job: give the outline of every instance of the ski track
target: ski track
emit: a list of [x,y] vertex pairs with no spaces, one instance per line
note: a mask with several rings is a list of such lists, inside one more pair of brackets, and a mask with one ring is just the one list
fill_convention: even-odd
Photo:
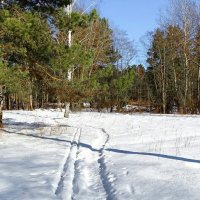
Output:
[[[69,154],[64,167],[58,187],[56,191],[56,196],[64,196],[60,199],[68,199],[75,200],[84,199],[84,193],[89,193],[92,195],[91,198],[93,200],[113,200],[117,199],[115,195],[115,191],[113,187],[113,182],[110,178],[111,174],[108,171],[106,165],[106,161],[105,157],[104,152],[106,146],[109,141],[109,134],[104,130],[106,129],[101,128],[89,127],[95,130],[100,130],[101,134],[99,141],[101,148],[96,151],[91,150],[81,145],[81,136],[85,135],[80,133],[81,134],[75,133],[75,134]],[[81,127],[69,126],[76,128],[78,133],[78,130],[82,131],[86,127]],[[90,156],[94,162],[90,163],[87,162],[87,156]],[[74,158],[73,163],[69,163],[71,158],[70,158],[72,153]],[[65,175],[71,173],[71,180],[64,180],[69,178]],[[81,191],[81,188],[87,188],[86,191]],[[73,172],[67,168],[73,168]],[[88,172],[86,177],[85,172]],[[75,144],[75,150],[73,149]],[[71,193],[69,191],[71,187]],[[78,140],[75,139],[78,137]]]
[[[91,157],[92,155],[92,160],[96,160],[91,164],[87,163],[84,158],[76,160],[75,165],[76,176],[74,176],[73,187],[73,194],[72,198],[73,200],[78,199],[84,199],[81,195],[81,191],[80,191],[83,187],[82,183],[86,184],[83,180],[83,179],[87,179],[87,185],[84,186],[86,187],[90,187],[87,192],[91,193],[93,195],[92,200],[106,200],[113,200],[117,199],[115,195],[115,191],[112,184],[113,184],[113,180],[111,180],[112,175],[107,171],[106,165],[106,161],[105,157],[104,152],[105,147],[109,141],[109,134],[104,130],[106,129],[99,128],[89,127],[95,130],[100,130],[101,136],[98,142],[99,143],[101,147],[99,150],[95,151],[89,150],[85,148],[81,147],[82,150],[80,154],[84,154],[84,150],[85,152],[85,157],[90,155]],[[85,178],[84,171],[85,171],[89,172]],[[77,152],[77,158],[79,153],[80,152]],[[91,184],[92,186],[89,185]]]
[[110,181],[109,177],[109,173],[107,172],[105,156],[104,153],[105,147],[109,141],[109,134],[105,131],[106,130],[102,128],[101,130],[103,134],[104,134],[106,139],[105,140],[104,144],[103,144],[101,149],[100,149],[98,162],[99,164],[100,174],[102,183],[107,195],[107,200],[113,200],[117,199],[115,195],[115,191],[112,185],[112,181]]
[[[117,199],[115,194],[116,192],[113,187],[113,182],[110,178],[111,175],[107,169],[106,165],[106,161],[104,153],[106,145],[109,141],[109,134],[103,128],[99,128],[90,126],[76,127],[78,126],[67,126],[76,129],[73,136],[71,143],[70,149],[67,148],[63,166],[61,169],[60,176],[58,179],[57,184],[55,188],[55,194],[57,199],[66,200],[78,200],[79,198],[84,199],[84,196],[81,197],[80,188],[82,188],[81,184],[85,184],[85,186],[89,191],[92,195],[91,198],[97,200],[113,200]],[[81,135],[82,129],[87,127],[91,127],[94,131],[98,130],[102,133],[98,142],[101,147],[95,151],[91,149],[86,148],[87,151],[83,152],[85,148],[80,146]],[[89,155],[95,162],[89,163],[83,159],[79,159],[80,147],[85,157]],[[57,120],[53,118],[54,124],[58,124]],[[88,171],[87,178],[84,173],[84,170]],[[86,177],[87,181],[86,183],[83,181]]]
[[[138,119],[126,116],[127,122],[120,124],[120,128],[115,127],[111,130],[108,126],[109,133],[102,127],[107,127],[107,122],[102,124],[100,119],[96,115],[78,119],[66,121],[58,116],[47,119],[48,115],[30,115],[31,118],[26,117],[27,113],[26,111],[24,117],[19,113],[9,113],[13,115],[19,115],[17,118],[13,117],[8,118],[2,131],[6,133],[20,135],[20,139],[15,141],[11,137],[7,139],[2,138],[1,144],[3,145],[1,177],[0,191],[4,198],[0,198],[5,200],[12,199],[31,199],[77,200],[101,200],[138,199],[199,199],[199,194],[198,185],[200,178],[199,173],[198,151],[199,153],[199,132],[198,121],[193,121],[189,122],[184,119],[178,118],[170,119],[171,116],[167,116],[163,126],[154,126],[158,123],[162,122],[164,118],[156,119],[151,117],[142,119]],[[50,149],[53,147],[53,153],[58,150],[60,144],[62,145],[58,152],[56,162],[53,158],[51,152],[35,151],[38,147]],[[15,152],[22,140],[21,139],[25,139],[26,145]],[[119,115],[115,117],[115,124],[125,120]],[[36,147],[32,150],[29,145],[29,141],[23,137],[28,137],[31,139],[30,144]],[[14,175],[10,173],[14,165],[18,167]],[[112,116],[104,119],[111,123]],[[128,141],[126,137],[126,133],[129,139],[135,139],[138,141]],[[122,142],[127,145],[127,150],[123,149]],[[7,156],[7,150],[11,150],[11,154]],[[89,119],[95,116],[95,122]],[[183,153],[188,158],[181,157]],[[181,152],[180,158],[176,155]],[[132,150],[131,145],[136,145]],[[113,156],[112,153],[120,153]],[[172,164],[171,159],[176,160]],[[93,123],[93,127],[88,125]],[[123,155],[127,155],[122,160]],[[23,158],[27,162],[22,162]],[[137,125],[138,121],[142,124]],[[27,148],[27,151],[21,151]],[[18,166],[14,163],[20,163]],[[22,176],[27,173],[28,176]],[[49,132],[50,136],[46,137]],[[70,131],[66,130],[70,127]],[[21,178],[25,177],[21,182]],[[132,157],[129,155],[136,155]]]
[[[107,169],[106,165],[106,161],[104,153],[106,145],[109,141],[109,135],[105,129],[89,126],[80,127],[74,126],[67,126],[75,129],[74,134],[71,143],[70,149],[67,148],[63,166],[61,169],[60,176],[58,179],[55,189],[55,194],[57,199],[66,200],[78,200],[81,195],[79,192],[82,187],[81,183],[85,184],[82,180],[86,178],[89,184],[89,191],[93,195],[91,198],[97,200],[113,200],[117,199],[115,190],[113,187],[113,182],[110,178],[111,175]],[[100,144],[101,148],[96,151],[89,149],[89,154],[94,161],[92,164],[88,163],[82,159],[78,160],[79,154],[79,148],[84,149],[84,147],[80,147],[80,142],[82,133],[82,128],[87,128],[85,127],[89,127],[95,130],[100,130],[101,136],[98,142]],[[84,170],[88,171],[88,178],[84,177]],[[58,123],[55,118],[54,121],[57,125]],[[89,155],[86,151],[85,156]],[[33,136],[28,134],[25,136]],[[88,185],[85,185],[87,189]],[[85,199],[82,196],[81,199]],[[83,155],[84,151],[83,149]]]
[[72,199],[73,193],[73,187],[74,177],[76,176],[75,165],[77,159],[78,149],[78,145],[80,140],[81,134],[81,128],[77,128],[72,141],[71,144],[70,150],[67,156],[63,169],[61,173],[60,179],[57,186],[55,193],[57,197],[60,197],[60,199],[67,200],[68,200]]

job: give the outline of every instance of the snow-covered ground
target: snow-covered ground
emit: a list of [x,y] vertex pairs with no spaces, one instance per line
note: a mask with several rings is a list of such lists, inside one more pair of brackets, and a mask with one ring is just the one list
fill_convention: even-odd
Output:
[[63,113],[53,110],[45,111],[37,110],[32,112],[24,111],[4,111],[4,128],[0,134],[0,200],[87,200],[200,200],[200,117],[196,116],[154,115],[128,115],[84,112],[71,114],[69,119],[63,118]]

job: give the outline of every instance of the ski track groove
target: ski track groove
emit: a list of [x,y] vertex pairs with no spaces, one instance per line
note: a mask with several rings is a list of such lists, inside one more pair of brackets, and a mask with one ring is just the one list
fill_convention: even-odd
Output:
[[[70,173],[70,171],[71,167],[74,171],[73,177],[72,177],[70,181],[71,181],[72,186],[71,191],[71,197],[73,197],[73,184],[74,178],[76,174],[75,169],[75,163],[77,158],[78,152],[78,145],[80,141],[81,133],[81,128],[76,128],[76,130],[74,134],[73,138],[71,142],[71,146],[69,152],[66,157],[65,163],[64,163],[62,172],[61,173],[60,179],[58,183],[55,191],[55,195],[58,197],[61,197],[61,199],[65,199],[66,198],[65,196],[70,194],[65,194],[65,188],[63,187],[67,187],[69,186],[65,185],[65,179],[69,177],[65,177],[69,174],[66,173]],[[73,154],[75,154],[75,159],[73,159]]]
[[[104,152],[106,146],[109,141],[110,137],[109,135],[104,128],[98,128],[90,126],[86,126],[91,128],[100,130],[103,134],[105,138],[105,140],[102,146],[99,150],[98,157],[99,157],[97,161],[99,170],[100,184],[103,186],[106,196],[106,200],[116,200],[117,198],[115,194],[116,191],[115,190],[112,185],[112,181],[111,183],[108,176],[109,174],[109,172],[107,170],[106,163]],[[76,182],[78,181],[77,178],[76,173],[79,164],[76,159],[74,165],[74,171],[75,175],[73,181],[73,194],[71,199],[74,200],[76,199],[76,194],[77,194],[79,189],[78,188]],[[78,157],[78,149],[76,153],[76,158]],[[77,144],[77,148],[79,148],[79,144]],[[76,127],[77,129],[79,128],[80,130],[80,127]],[[74,125],[73,127],[75,127]],[[79,139],[80,141],[80,138]]]
[[[100,180],[103,187],[105,191],[107,198],[106,196],[106,200],[116,200],[117,198],[115,194],[116,191],[115,190],[112,185],[112,184],[109,179],[108,174],[109,176],[109,172],[107,170],[105,157],[104,152],[106,146],[109,141],[110,137],[109,135],[104,128],[99,128],[91,126],[86,126],[84,127],[89,127],[95,129],[97,129],[101,131],[105,137],[106,138],[102,146],[99,150],[99,158],[97,162],[98,162],[99,168],[99,175],[101,180]],[[75,198],[71,200],[75,200]],[[78,128],[77,126],[76,128]]]
[[[78,164],[77,159],[79,152],[79,145],[81,136],[82,128],[80,127],[74,126],[68,126],[77,130],[74,133],[69,152],[67,153],[66,157],[57,186],[55,190],[55,194],[57,197],[61,197],[61,199],[66,200],[65,196],[64,198],[62,197],[67,195],[65,194],[64,193],[65,187],[69,186],[64,184],[68,170],[71,166],[73,169],[73,176],[71,180],[72,187],[71,188],[71,200],[75,200],[78,189],[76,182],[78,182],[77,177],[77,170],[79,163]],[[107,197],[106,200],[113,200],[117,199],[114,188],[113,188],[108,176],[109,172],[107,170],[105,157],[104,152],[106,146],[109,141],[110,137],[108,133],[106,132],[104,128],[100,128],[89,126],[85,126],[95,129],[99,129],[104,135],[106,139],[99,150],[99,158],[97,161],[99,169],[99,176],[101,180],[100,181],[105,191]],[[72,163],[70,161],[73,153],[74,155],[75,153],[75,158]]]
[[115,191],[113,187],[112,188],[112,184],[109,179],[108,175],[109,173],[107,171],[106,162],[104,156],[105,156],[104,153],[105,147],[109,141],[110,137],[108,133],[106,132],[104,128],[101,128],[102,133],[106,136],[106,139],[99,152],[99,157],[98,161],[99,165],[99,171],[102,183],[105,191],[107,195],[107,196],[106,200],[113,200],[117,199],[115,195]]
[[76,183],[78,175],[77,174],[78,163],[77,160],[79,152],[79,144],[81,136],[82,129],[80,128],[79,127],[80,131],[80,132],[77,145],[76,158],[74,164],[74,175],[73,180],[72,184],[73,182],[72,189],[72,194],[71,199],[74,200],[75,200],[75,196],[78,191],[77,190]]

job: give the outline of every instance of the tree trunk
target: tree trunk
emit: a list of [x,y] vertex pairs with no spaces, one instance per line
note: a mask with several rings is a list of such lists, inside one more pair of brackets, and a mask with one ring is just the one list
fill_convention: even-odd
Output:
[[161,83],[162,99],[162,111],[164,115],[166,112],[166,68],[165,55],[166,51],[165,50],[165,46],[164,48],[163,57],[161,52],[161,50],[159,54],[160,60],[161,64],[160,62],[161,74]]
[[0,128],[3,128],[3,111],[2,113],[3,107],[3,87],[4,86],[0,85]]
[[11,110],[11,98],[9,94],[8,101],[8,110]]
[[198,103],[197,101],[198,107],[198,112],[200,112],[200,66],[198,66],[198,80],[197,84],[198,82],[197,89],[198,90],[197,93],[198,91],[197,98]]
[[0,105],[0,128],[3,128],[3,116],[2,107],[4,106]]
[[33,96],[31,95],[29,95],[29,101],[30,109],[32,112],[33,108]]
[[65,118],[69,118],[70,107],[70,103],[66,102],[65,103],[65,109],[64,116]]
[[62,113],[62,104],[60,98],[58,98],[57,101],[58,108],[59,108]]
[[162,79],[162,104],[163,114],[167,113],[166,112],[166,98],[165,83],[165,64],[163,64]]
[[178,90],[177,79],[177,75],[174,62],[173,60],[173,65],[174,79],[174,84],[176,92],[176,97],[178,97]]
[[41,94],[41,108],[44,108],[45,97],[45,93],[43,91]]
[[46,96],[46,100],[45,103],[48,103],[49,99],[49,96],[47,92]]
[[186,110],[187,103],[188,91],[188,72],[186,68],[185,81],[184,95],[184,100],[183,104],[184,110],[184,115],[187,111]]

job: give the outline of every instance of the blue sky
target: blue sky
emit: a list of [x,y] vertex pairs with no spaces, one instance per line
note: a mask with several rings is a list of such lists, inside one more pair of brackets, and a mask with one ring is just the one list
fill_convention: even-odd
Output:
[[152,31],[158,26],[158,23],[160,14],[160,10],[161,10],[165,9],[168,3],[168,0],[101,0],[100,7],[100,12],[102,17],[104,17],[108,18],[111,24],[127,32],[128,36],[129,36],[130,40],[134,40],[139,51],[138,55],[140,55],[135,61],[136,63],[140,63],[140,62],[144,63],[145,58],[144,57],[144,50],[142,49],[142,45],[140,44],[140,40],[147,32]]

